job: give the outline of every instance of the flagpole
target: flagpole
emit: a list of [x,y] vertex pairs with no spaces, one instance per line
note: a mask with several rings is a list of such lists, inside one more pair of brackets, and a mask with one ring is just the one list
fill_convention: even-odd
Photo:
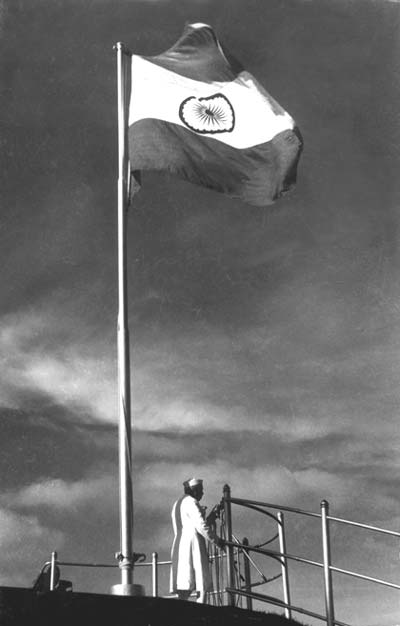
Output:
[[141,595],[141,585],[133,585],[133,568],[134,564],[133,541],[133,504],[132,481],[131,424],[130,367],[127,284],[127,232],[128,184],[127,117],[127,61],[130,57],[130,51],[119,41],[114,47],[117,51],[118,93],[118,306],[118,391],[119,413],[119,499],[120,521],[120,551],[117,556],[121,573],[121,584],[112,586],[112,593],[116,595]]

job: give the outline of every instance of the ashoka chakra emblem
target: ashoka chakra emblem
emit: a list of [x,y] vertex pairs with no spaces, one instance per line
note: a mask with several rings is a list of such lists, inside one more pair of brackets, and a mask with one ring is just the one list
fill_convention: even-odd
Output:
[[234,129],[235,119],[234,110],[230,102],[223,94],[218,93],[211,96],[199,98],[193,96],[186,99],[180,104],[179,114],[180,118],[185,125],[192,130],[198,133],[215,133],[230,132]]

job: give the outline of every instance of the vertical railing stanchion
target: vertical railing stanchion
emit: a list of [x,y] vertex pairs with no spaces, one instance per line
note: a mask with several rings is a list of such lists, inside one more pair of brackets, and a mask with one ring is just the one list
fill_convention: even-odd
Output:
[[57,552],[53,551],[51,555],[50,572],[50,591],[54,591],[55,590],[56,582],[55,580],[56,576],[56,570]]
[[323,557],[324,579],[325,594],[326,616],[327,626],[334,626],[335,621],[334,616],[333,589],[332,581],[331,560],[330,546],[329,525],[328,514],[329,516],[329,504],[326,500],[322,500],[321,505],[322,538],[323,546]]
[[210,552],[212,567],[211,569],[212,573],[212,582],[214,594],[211,595],[214,605],[222,605],[221,598],[220,575],[220,569],[219,565],[220,557],[220,551],[214,543],[209,547],[211,548]]
[[[248,556],[248,552],[243,548],[244,570],[245,586],[245,590],[247,593],[251,593],[251,575],[250,564]],[[248,610],[253,610],[253,605],[252,598],[248,596],[246,598],[246,606]],[[244,546],[248,546],[249,542],[247,537],[243,537],[242,543]]]
[[[243,553],[242,549],[238,545],[234,549],[234,553],[235,575],[236,584],[239,591],[241,588],[241,582],[243,578],[241,570],[241,557]],[[243,599],[241,595],[239,595],[236,600],[236,605],[241,607],[242,605]]]
[[288,561],[286,557],[286,543],[284,521],[284,515],[280,510],[277,514],[278,521],[278,525],[279,545],[281,556],[281,568],[283,587],[283,594],[285,606],[285,617],[291,620],[290,595],[289,580],[288,565]]
[[225,603],[225,581],[226,567],[225,569],[226,551],[222,548],[219,552],[220,560],[219,558],[218,573],[218,578],[219,600],[219,605],[224,607]]
[[[223,489],[224,509],[226,532],[226,539],[229,543],[226,547],[227,551],[227,588],[234,589],[234,552],[232,544],[232,527],[231,504],[231,491],[229,485],[225,484]],[[228,592],[228,605],[234,606],[235,602],[234,594],[232,592]]]
[[152,556],[152,593],[153,597],[158,597],[158,553],[153,551]]

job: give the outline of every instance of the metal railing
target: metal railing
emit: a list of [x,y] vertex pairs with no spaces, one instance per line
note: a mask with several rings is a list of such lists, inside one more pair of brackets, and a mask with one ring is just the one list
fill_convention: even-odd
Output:
[[[370,531],[394,537],[400,538],[400,532],[394,531],[330,516],[328,501],[322,500],[319,513],[307,511],[296,508],[251,500],[232,498],[229,486],[225,484],[224,491],[224,497],[228,552],[238,547],[247,553],[252,552],[274,558],[281,561],[283,585],[283,600],[262,594],[235,587],[234,583],[234,571],[232,565],[232,558],[227,559],[229,585],[226,589],[229,595],[229,603],[234,604],[234,595],[240,595],[284,608],[286,617],[291,617],[291,611],[299,613],[327,622],[327,626],[349,626],[335,619],[333,586],[332,581],[333,572],[400,590],[400,584],[334,566],[331,561],[331,547],[330,531],[331,523],[337,523]],[[238,545],[232,532],[232,508],[233,504],[257,511],[274,518],[277,522],[280,543],[279,552],[259,546],[251,546],[242,543]],[[290,595],[288,563],[291,560],[323,569],[325,609],[325,616],[291,604]],[[283,511],[291,513],[320,519],[321,528],[322,562],[287,553],[286,546]],[[278,510],[277,516],[272,515],[267,509]]]
[[[232,497],[229,485],[225,485],[223,491],[221,525],[219,530],[225,541],[225,549],[221,551],[214,546],[210,556],[214,590],[209,596],[214,604],[235,606],[241,598],[246,599],[246,608],[252,610],[254,601],[262,602],[282,608],[286,617],[290,619],[293,612],[298,613],[326,622],[327,626],[349,626],[335,618],[333,580],[332,573],[339,574],[400,590],[399,584],[357,572],[337,567],[332,564],[331,551],[332,547],[330,533],[332,523],[358,528],[385,535],[400,538],[400,532],[385,529],[370,525],[339,518],[329,515],[329,503],[325,500],[321,501],[319,513],[304,510],[297,508],[270,503]],[[289,561],[296,562],[321,569],[323,576],[325,611],[324,615],[293,604],[291,600],[289,570]],[[322,557],[322,562],[287,552],[284,512],[320,520]],[[232,505],[249,509],[267,516],[277,524],[277,532],[272,538],[259,545],[251,545],[246,537],[239,541],[233,531]],[[57,552],[52,552],[51,559],[42,567],[42,573],[47,568],[50,591],[56,590],[59,576],[58,566],[93,568],[119,568],[118,564],[72,562],[58,560]],[[159,597],[159,568],[172,565],[170,560],[159,560],[158,553],[153,551],[151,561],[135,562],[135,568],[151,568],[151,592],[154,597]],[[280,566],[280,573],[268,579],[263,573],[254,559],[253,555],[262,555],[276,560]],[[278,578],[282,578],[282,598],[277,598],[267,594],[254,591],[254,587],[271,582]],[[259,581],[253,582],[250,570],[255,570],[260,577]],[[274,550],[266,546],[278,539],[278,549]],[[164,594],[163,597],[172,597]]]
[[[119,568],[119,564],[99,563],[93,563],[70,561],[59,560],[57,551],[53,551],[51,555],[51,559],[44,564],[40,573],[47,571],[49,572],[49,590],[54,592],[57,588],[57,580],[59,577],[57,571],[60,566],[86,568],[95,568],[99,569],[104,568]],[[159,594],[159,566],[171,565],[171,561],[169,560],[160,561],[157,552],[152,552],[152,560],[149,562],[136,562],[134,568],[151,568],[152,594],[156,598]]]

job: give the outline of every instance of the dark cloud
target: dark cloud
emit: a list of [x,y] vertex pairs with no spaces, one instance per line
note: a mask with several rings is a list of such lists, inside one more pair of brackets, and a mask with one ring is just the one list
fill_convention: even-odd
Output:
[[65,408],[54,406],[43,407],[43,397],[41,409],[10,410],[2,409],[1,416],[2,455],[0,459],[2,491],[6,491],[35,482],[44,478],[58,478],[62,477],[66,480],[76,480],[91,468],[97,457],[100,457],[106,468],[117,461],[117,452],[116,431],[115,427],[98,425],[82,425],[81,421],[74,423],[74,418]]

